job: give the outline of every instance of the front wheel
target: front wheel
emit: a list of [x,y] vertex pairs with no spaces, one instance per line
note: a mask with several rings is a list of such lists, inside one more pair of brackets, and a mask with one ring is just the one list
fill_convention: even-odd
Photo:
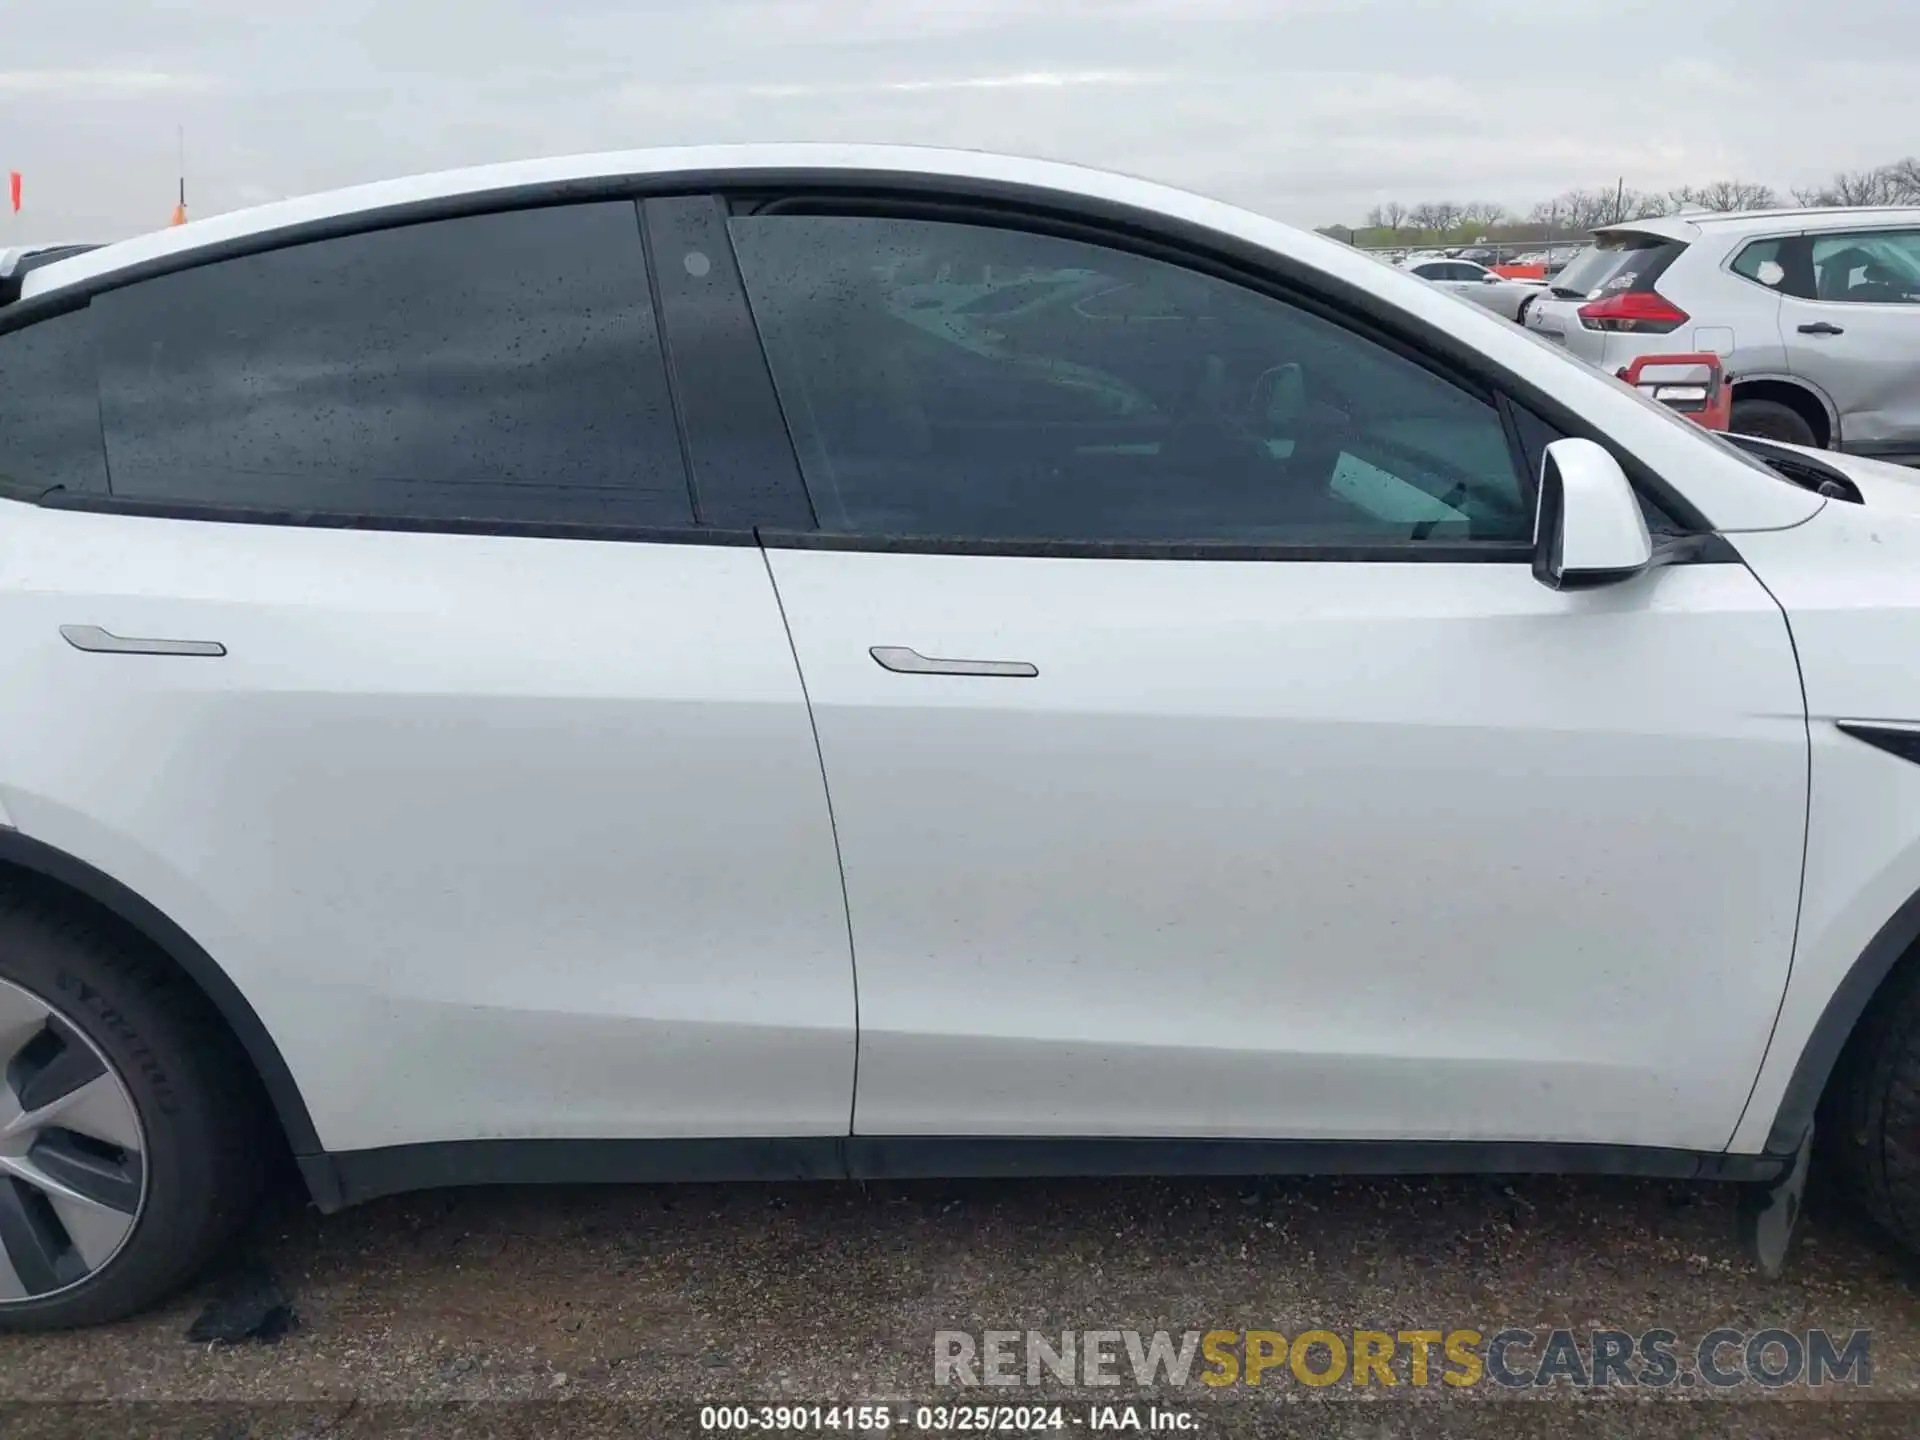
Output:
[[1920,1255],[1920,966],[1911,964],[1876,998],[1844,1050],[1825,1099],[1824,1114],[1815,1135],[1823,1134],[1843,1183],[1870,1215],[1909,1251]]
[[108,917],[26,890],[0,893],[0,1331],[63,1328],[117,1319],[158,1301],[194,1275],[251,1212],[262,1174],[262,1107],[252,1077],[209,1004],[130,932]]

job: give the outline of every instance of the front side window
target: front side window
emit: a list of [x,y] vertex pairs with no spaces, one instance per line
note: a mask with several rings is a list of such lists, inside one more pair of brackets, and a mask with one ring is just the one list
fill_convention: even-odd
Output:
[[113,493],[136,498],[264,509],[452,519],[686,526],[693,518],[649,295],[634,205],[618,202],[503,213],[409,225],[273,250],[171,274],[96,297],[100,408]]
[[1531,508],[1497,408],[1411,360],[1315,314],[1223,279],[1082,241],[986,226],[932,220],[771,214],[730,221],[741,269],[822,530],[853,534],[1073,541],[1323,543],[1526,541],[1532,530]]
[[1853,232],[1815,236],[1811,238],[1815,297],[1825,302],[1920,305],[1920,230],[1907,231]]

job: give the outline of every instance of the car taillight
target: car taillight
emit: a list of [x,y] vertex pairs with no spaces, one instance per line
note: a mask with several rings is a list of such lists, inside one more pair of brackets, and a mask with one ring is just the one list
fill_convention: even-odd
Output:
[[1577,312],[1580,322],[1587,329],[1616,332],[1663,334],[1671,332],[1689,320],[1688,314],[1654,291],[1623,291],[1581,306]]

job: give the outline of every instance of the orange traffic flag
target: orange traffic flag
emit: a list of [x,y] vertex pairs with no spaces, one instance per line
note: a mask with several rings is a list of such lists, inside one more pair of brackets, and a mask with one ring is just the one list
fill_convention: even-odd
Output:
[[11,170],[9,178],[10,197],[12,209],[16,214],[21,210],[22,200],[22,177],[21,172]]
[[182,204],[177,204],[174,208],[170,222],[170,226],[178,226],[187,223],[186,207]]

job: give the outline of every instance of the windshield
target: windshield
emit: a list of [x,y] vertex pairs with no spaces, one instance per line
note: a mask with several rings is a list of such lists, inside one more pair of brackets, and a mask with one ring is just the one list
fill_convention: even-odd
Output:
[[1618,232],[1600,235],[1553,279],[1554,294],[1569,298],[1588,298],[1603,291],[1650,290],[1654,281],[1686,247],[1684,242],[1644,233]]

